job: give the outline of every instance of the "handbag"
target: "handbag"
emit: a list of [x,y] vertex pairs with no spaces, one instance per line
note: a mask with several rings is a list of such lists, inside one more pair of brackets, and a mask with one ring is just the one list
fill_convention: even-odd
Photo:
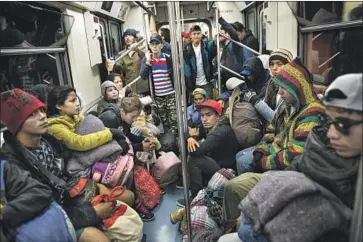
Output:
[[146,169],[141,167],[136,167],[134,173],[135,189],[138,198],[147,209],[152,209],[156,207],[160,200],[161,196],[161,192],[159,187],[152,176],[150,175]]
[[141,242],[143,235],[143,223],[140,217],[135,210],[134,210],[126,204],[120,201],[116,200],[117,197],[122,195],[125,191],[122,186],[117,186],[111,190],[110,195],[101,194],[96,196],[92,201],[93,206],[103,202],[111,202],[116,201],[117,210],[114,215],[108,218],[103,220],[103,229],[105,230],[105,234],[111,241],[126,242]]

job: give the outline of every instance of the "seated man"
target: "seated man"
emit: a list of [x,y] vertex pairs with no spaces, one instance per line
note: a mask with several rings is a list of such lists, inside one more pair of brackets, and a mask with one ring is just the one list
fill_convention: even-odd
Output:
[[[232,128],[231,128],[227,119],[221,116],[222,110],[221,106],[215,100],[207,100],[202,104],[195,106],[201,111],[202,125],[199,129],[199,135],[196,137],[189,137],[187,141],[189,154],[188,158],[188,162],[190,182],[190,188],[192,197],[196,196],[199,190],[203,188],[203,180],[208,181],[214,174],[216,172],[222,168],[230,168],[235,169],[235,164],[234,157],[238,149],[238,144]],[[183,207],[185,203],[184,199],[179,199],[176,205]]]
[[[21,170],[15,165],[10,162],[5,162],[3,155],[1,152],[0,171],[0,181],[1,187],[0,196],[0,207],[1,211],[0,216],[1,229],[0,232],[2,236],[8,237],[8,231],[11,231],[15,229],[26,222],[35,218],[42,214],[45,209],[50,206],[51,202],[53,201],[51,189],[46,185],[36,180],[30,176],[29,172]],[[0,237],[2,241],[6,241],[4,237]],[[22,216],[18,216],[20,212]],[[5,191],[2,191],[4,187]],[[10,238],[11,241],[14,238]]]
[[[362,74],[348,74],[339,77],[328,87],[323,100],[326,107],[326,115],[319,115],[323,122],[322,126],[314,127],[310,133],[305,146],[305,152],[294,160],[287,170],[297,171],[302,173],[285,173],[290,175],[280,183],[281,188],[274,188],[284,172],[266,174],[259,177],[255,176],[257,181],[261,180],[253,190],[247,195],[248,190],[245,182],[248,173],[238,177],[241,189],[234,190],[234,195],[239,195],[238,201],[242,200],[241,207],[243,212],[242,221],[247,217],[250,222],[243,222],[238,232],[240,239],[245,242],[254,241],[282,241],[277,239],[282,237],[287,241],[301,241],[296,238],[304,238],[304,241],[348,241],[349,226],[354,201],[356,180],[362,153],[363,110],[362,105]],[[289,197],[294,199],[283,201],[284,209],[277,211],[271,219],[261,221],[261,225],[257,226],[251,213],[250,201],[257,192],[262,195],[264,203],[270,203],[270,208],[282,206],[280,198],[285,199]],[[315,192],[299,198],[294,196],[302,192],[301,188],[306,186],[302,182],[294,185],[294,192],[286,196],[277,196],[275,189],[284,189],[295,183],[293,179],[303,182],[307,182],[314,186]],[[236,187],[237,180],[232,180],[226,185],[225,200],[229,205],[233,196],[230,190],[233,182]],[[282,226],[280,217],[287,214],[284,220],[290,229],[279,230],[275,228]],[[228,207],[230,218],[235,218],[240,215],[236,205],[234,213]],[[305,216],[312,216],[308,223],[303,222],[308,218]],[[340,216],[331,216],[340,210]],[[331,204],[338,204],[338,206],[327,205],[326,200]],[[255,229],[259,227],[261,228],[258,235]],[[267,223],[277,226],[263,226]],[[290,204],[295,204],[292,210]],[[256,203],[257,208],[262,204]],[[277,199],[271,201],[272,196]],[[324,198],[321,194],[325,194]]]
[[273,131],[274,129],[275,119],[269,128],[270,132],[265,134],[261,142],[255,147],[250,147],[239,152],[236,156],[238,174],[254,171],[257,172],[262,172],[270,170],[283,170],[290,164],[294,157],[302,154],[307,136],[310,130],[315,126],[319,125],[320,121],[316,115],[324,113],[324,108],[318,99],[313,89],[311,75],[305,67],[301,63],[298,58],[284,66],[277,76],[273,80],[279,88],[278,92],[289,107],[287,120],[280,129],[280,131],[276,136]]
[[193,128],[195,128],[201,124],[201,119],[200,110],[198,110],[195,106],[204,102],[206,98],[206,93],[204,89],[200,88],[196,88],[192,93],[192,95],[194,103],[187,108],[188,118],[188,127]]
[[108,241],[108,239],[102,231],[95,227],[102,226],[102,219],[108,218],[113,215],[116,210],[112,203],[101,203],[93,207],[90,202],[84,200],[82,195],[71,198],[68,192],[69,185],[66,182],[64,158],[60,157],[47,140],[41,137],[47,133],[48,128],[47,117],[45,111],[45,105],[33,96],[17,88],[12,90],[1,93],[1,122],[7,126],[8,130],[4,132],[4,138],[5,142],[2,150],[12,164],[16,165],[23,170],[30,172],[32,177],[45,184],[52,190],[54,200],[63,205],[63,208],[66,212],[75,228],[79,241]]
[[[325,95],[325,104],[327,109],[326,113],[332,118],[339,121],[332,121],[325,119],[325,131],[323,130],[324,126],[314,128],[306,142],[305,150],[302,156],[296,157],[292,163],[287,169],[292,170],[296,170],[304,173],[314,180],[322,184],[328,185],[347,206],[352,207],[354,196],[353,192],[355,179],[357,173],[359,157],[361,153],[362,143],[362,138],[361,134],[362,124],[356,121],[350,122],[353,120],[362,120],[362,75],[356,74],[350,74],[339,77],[336,81],[332,83]],[[228,219],[236,219],[239,215],[238,204],[257,183],[263,176],[263,174],[255,173],[246,173],[230,181],[226,184],[224,201],[224,216]],[[338,99],[335,95],[339,95],[340,92],[346,95],[353,95],[348,99]],[[352,85],[356,87],[357,92],[351,93],[349,89]],[[341,125],[342,129],[336,129],[337,125]],[[346,181],[339,185],[336,181],[342,181]],[[346,190],[342,187],[347,187],[352,186]],[[338,194],[343,192],[344,196]],[[334,124],[334,129],[330,124]]]

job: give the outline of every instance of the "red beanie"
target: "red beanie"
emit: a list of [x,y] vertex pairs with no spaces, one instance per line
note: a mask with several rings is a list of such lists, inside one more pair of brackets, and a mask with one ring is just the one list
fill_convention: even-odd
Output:
[[1,93],[1,99],[0,103],[1,107],[0,114],[1,121],[8,129],[11,133],[15,135],[25,121],[32,113],[40,108],[45,107],[45,105],[39,100],[33,96],[26,92],[20,89],[16,88],[15,89]]

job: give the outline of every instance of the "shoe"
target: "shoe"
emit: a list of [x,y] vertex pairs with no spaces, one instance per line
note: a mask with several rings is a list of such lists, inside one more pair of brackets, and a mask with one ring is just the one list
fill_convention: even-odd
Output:
[[145,222],[151,221],[155,219],[155,215],[147,209],[139,202],[136,204],[138,204],[135,208],[135,209],[138,213],[141,219]]
[[184,189],[183,183],[182,179],[178,179],[176,183],[176,188],[179,189]]
[[181,208],[176,210],[170,214],[170,220],[172,224],[176,224],[178,222],[182,221],[183,217],[185,213],[185,208]]
[[164,195],[166,193],[165,189],[160,188],[161,194],[162,195]]
[[146,234],[143,234],[143,236],[141,242],[146,242]]
[[145,213],[138,212],[140,213],[138,213],[140,217],[142,220],[142,221],[147,222],[151,221],[155,219],[155,215],[151,212]]
[[179,224],[178,230],[181,234],[185,234],[185,233],[187,230],[187,217],[185,213],[183,214],[183,218],[182,220]]
[[176,204],[178,207],[185,208],[185,200],[183,197],[182,199],[178,199],[176,202]]

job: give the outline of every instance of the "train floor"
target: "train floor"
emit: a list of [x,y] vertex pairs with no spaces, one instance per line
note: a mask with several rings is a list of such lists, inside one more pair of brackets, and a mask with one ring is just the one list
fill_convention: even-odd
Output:
[[171,224],[169,216],[171,212],[178,208],[176,204],[177,199],[183,198],[183,190],[175,188],[175,184],[172,184],[166,188],[166,193],[162,197],[158,206],[152,211],[155,215],[155,220],[148,222],[144,222],[144,234],[146,234],[146,242],[181,242],[182,236],[178,231],[179,224],[175,225]]

